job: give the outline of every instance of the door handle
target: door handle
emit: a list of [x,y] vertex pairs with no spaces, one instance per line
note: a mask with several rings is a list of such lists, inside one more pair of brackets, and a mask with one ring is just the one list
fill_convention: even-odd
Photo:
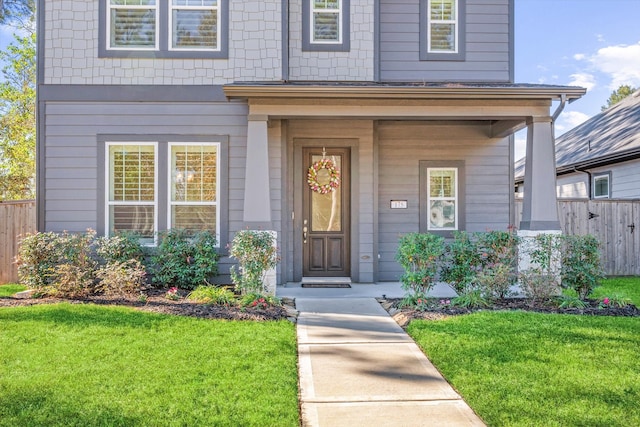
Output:
[[307,235],[308,229],[305,225],[305,227],[303,227],[303,243],[306,244],[307,242]]

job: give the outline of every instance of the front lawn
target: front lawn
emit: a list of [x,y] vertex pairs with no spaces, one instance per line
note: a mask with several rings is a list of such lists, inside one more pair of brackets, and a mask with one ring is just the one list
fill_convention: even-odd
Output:
[[145,426],[149,425],[202,426],[299,426],[295,325],[287,321],[261,322],[208,320],[140,312],[128,308],[65,304],[0,309],[0,426]]
[[17,284],[7,284],[3,285],[0,285],[0,297],[10,297],[14,295],[15,293],[23,291],[27,289],[25,286]]
[[470,315],[452,317],[437,321],[414,320],[408,327],[408,332],[423,349],[430,359],[486,423],[491,426],[640,426],[640,318],[559,315],[524,312],[478,312]]
[[640,277],[612,277],[614,278],[609,278],[602,281],[602,285],[593,291],[592,296],[596,298],[603,296],[618,294],[631,299],[634,305],[640,307]]

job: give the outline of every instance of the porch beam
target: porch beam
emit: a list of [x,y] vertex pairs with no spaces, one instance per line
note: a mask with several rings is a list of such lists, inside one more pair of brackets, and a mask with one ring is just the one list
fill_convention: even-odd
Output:
[[503,138],[508,136],[526,127],[527,126],[526,119],[522,119],[510,120],[499,120],[491,124],[490,138]]
[[557,209],[556,184],[555,151],[551,117],[533,117],[528,120],[528,125],[526,153],[522,221],[521,219],[519,230],[544,231],[561,230]]

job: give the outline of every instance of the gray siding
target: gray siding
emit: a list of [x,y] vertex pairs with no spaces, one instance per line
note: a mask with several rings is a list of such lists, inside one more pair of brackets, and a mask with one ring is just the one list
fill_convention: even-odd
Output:
[[511,78],[511,39],[510,0],[466,0],[466,56],[464,61],[420,61],[419,56],[420,49],[419,30],[419,0],[380,0],[380,77],[382,81],[423,81],[428,82],[449,81],[496,82],[509,82]]
[[[461,160],[465,162],[466,182],[465,194],[466,200],[466,231],[506,230],[510,222],[510,193],[513,189],[509,172],[510,165],[508,139],[487,139],[488,125],[465,122],[450,123],[440,122],[389,122],[380,124],[378,129],[379,151],[378,195],[379,256],[379,281],[398,280],[401,273],[400,267],[394,259],[398,240],[402,234],[419,231],[419,161],[424,160]],[[390,200],[408,200],[408,209],[390,209]]]
[[[44,226],[46,231],[64,231],[80,232],[89,228],[96,229],[101,228],[98,222],[99,197],[104,197],[98,185],[99,160],[97,135],[103,134],[116,135],[120,134],[145,136],[149,134],[176,135],[223,135],[228,137],[228,188],[220,191],[228,191],[228,205],[220,208],[228,210],[228,228],[228,236],[220,236],[223,243],[231,239],[234,232],[244,228],[243,216],[247,115],[247,104],[239,102],[199,103],[76,103],[48,102],[45,106],[44,121],[45,142],[43,171],[46,185],[42,192],[44,199]],[[272,205],[275,230],[280,232],[281,213],[280,156],[279,135],[274,135],[274,143],[270,150]],[[221,261],[221,272],[228,272],[228,258]]]
[[[587,170],[593,175],[600,173],[611,172],[611,199],[627,199],[640,198],[640,160],[632,160],[624,162]],[[588,175],[582,172],[557,176],[557,193],[559,198],[589,198],[588,189]]]

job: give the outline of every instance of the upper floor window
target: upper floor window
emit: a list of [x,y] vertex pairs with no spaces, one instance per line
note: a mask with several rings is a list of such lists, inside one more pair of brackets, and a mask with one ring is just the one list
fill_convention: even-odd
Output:
[[602,174],[598,174],[593,176],[593,197],[597,199],[600,198],[610,198],[610,173],[606,173]]
[[142,57],[165,58],[175,57],[190,58],[226,58],[228,51],[227,43],[228,21],[228,0],[103,0],[100,4],[100,24],[99,57]]
[[420,60],[464,60],[465,36],[466,0],[421,0],[420,23]]
[[349,51],[349,20],[350,0],[303,0],[303,51]]

